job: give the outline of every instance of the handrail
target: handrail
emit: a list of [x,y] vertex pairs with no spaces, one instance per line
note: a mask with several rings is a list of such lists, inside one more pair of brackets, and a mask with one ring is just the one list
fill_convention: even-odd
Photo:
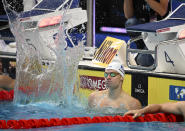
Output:
[[[148,70],[152,70],[156,69],[157,65],[157,47],[156,45],[155,50],[147,50],[135,49],[131,49],[130,47],[131,43],[132,43],[141,39],[143,39],[143,36],[141,35],[135,38],[130,39],[127,43],[126,50],[126,62],[128,67],[132,69]],[[150,54],[152,55],[153,53],[154,57],[154,64],[148,67],[143,66],[139,65],[131,65],[130,61],[128,60],[130,60],[130,56],[129,53],[135,53],[146,54]]]

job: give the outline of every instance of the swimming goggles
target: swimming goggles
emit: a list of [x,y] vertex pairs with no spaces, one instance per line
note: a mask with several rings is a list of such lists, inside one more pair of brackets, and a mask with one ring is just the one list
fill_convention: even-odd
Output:
[[113,73],[115,72],[107,73],[105,71],[104,76],[105,78],[109,77],[107,76],[110,75],[110,77],[115,77],[120,73]]

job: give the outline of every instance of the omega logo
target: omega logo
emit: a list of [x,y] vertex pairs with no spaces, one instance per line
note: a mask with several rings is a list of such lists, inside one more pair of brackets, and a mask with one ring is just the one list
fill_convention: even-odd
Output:
[[144,94],[145,92],[143,88],[142,90],[142,84],[138,84],[137,88],[135,88],[135,92],[138,93]]

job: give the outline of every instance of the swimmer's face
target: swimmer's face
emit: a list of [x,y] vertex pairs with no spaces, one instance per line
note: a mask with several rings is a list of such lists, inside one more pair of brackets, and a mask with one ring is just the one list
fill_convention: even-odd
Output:
[[106,72],[104,74],[106,87],[109,87],[107,88],[112,87],[117,87],[118,85],[121,81],[123,79],[121,75],[116,71],[112,69],[108,69],[104,71]]

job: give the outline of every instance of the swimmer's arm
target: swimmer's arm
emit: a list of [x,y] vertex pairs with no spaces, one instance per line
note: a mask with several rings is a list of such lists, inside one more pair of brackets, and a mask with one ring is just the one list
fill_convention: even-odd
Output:
[[133,17],[134,15],[133,1],[134,0],[124,0],[123,8],[124,12],[124,14],[127,19]]
[[179,114],[183,115],[183,113],[185,109],[185,101],[180,101],[182,102],[170,103],[161,104],[160,112],[164,112],[168,113]]
[[133,118],[135,118],[144,114],[149,113],[157,113],[162,112],[169,113],[178,114],[182,114],[182,107],[184,107],[185,109],[185,101],[183,104],[180,102],[176,102],[178,103],[173,103],[157,104],[153,104],[149,105],[142,109],[138,110],[132,110],[125,113],[125,115],[133,115]]
[[178,102],[174,103],[170,103],[158,104],[149,105],[147,109],[147,106],[146,109],[144,111],[145,115],[147,113],[157,113],[161,112],[168,113],[178,114],[182,114],[182,109],[185,109],[185,102]]
[[168,0],[160,0],[160,2],[158,2],[155,0],[145,0],[150,6],[153,10],[157,12],[160,16],[163,16],[167,13],[168,9]]
[[153,105],[149,105],[143,108],[144,109],[135,110],[131,110],[125,113],[125,115],[132,115],[134,119],[135,118],[141,116],[147,113],[155,113],[159,111],[160,111],[161,105],[157,104],[151,104]]

